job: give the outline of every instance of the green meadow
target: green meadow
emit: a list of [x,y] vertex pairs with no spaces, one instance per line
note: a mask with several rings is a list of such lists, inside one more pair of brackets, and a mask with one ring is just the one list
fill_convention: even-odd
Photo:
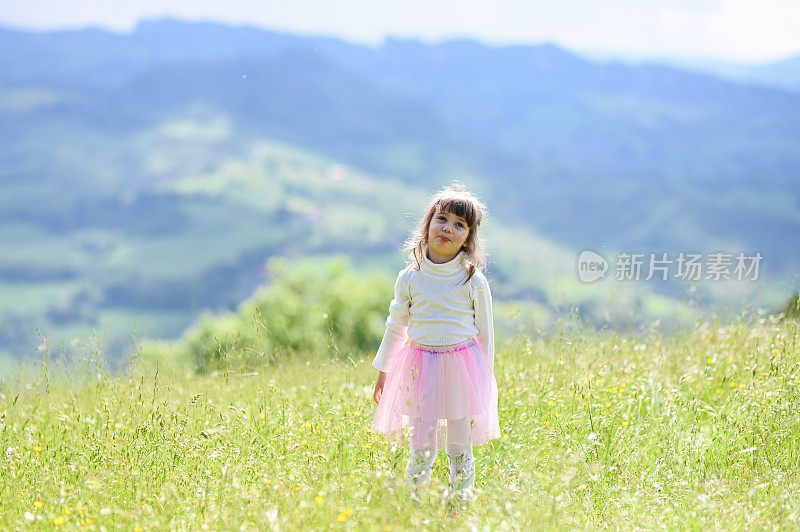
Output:
[[669,336],[654,326],[624,334],[584,329],[576,319],[565,321],[552,331],[513,335],[499,347],[496,360],[502,438],[476,449],[478,501],[458,507],[446,497],[447,465],[443,451],[436,458],[433,483],[417,502],[410,500],[402,483],[408,449],[368,430],[375,408],[371,398],[375,375],[369,349],[344,349],[332,334],[326,348],[278,354],[275,345],[254,339],[252,356],[242,357],[243,343],[219,345],[215,364],[200,367],[187,346],[201,336],[197,329],[178,343],[142,345],[118,371],[109,370],[96,343],[83,346],[83,356],[66,362],[44,344],[34,370],[0,382],[0,529],[55,528],[99,530],[204,529],[355,529],[376,530],[439,529],[523,530],[535,528],[797,528],[800,515],[798,465],[800,458],[800,328],[797,322],[766,317],[719,322],[698,321]]

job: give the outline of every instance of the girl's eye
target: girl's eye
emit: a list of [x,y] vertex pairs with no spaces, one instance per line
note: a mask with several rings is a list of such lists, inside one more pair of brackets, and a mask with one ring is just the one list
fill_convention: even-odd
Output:
[[465,227],[463,223],[459,222],[458,221],[457,225],[463,228],[464,227]]

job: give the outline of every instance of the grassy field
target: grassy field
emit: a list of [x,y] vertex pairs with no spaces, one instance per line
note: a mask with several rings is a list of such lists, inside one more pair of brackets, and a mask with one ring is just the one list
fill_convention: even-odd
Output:
[[371,397],[375,374],[368,357],[320,354],[277,361],[269,366],[198,375],[183,361],[146,354],[170,350],[148,350],[133,359],[127,372],[111,375],[92,345],[69,368],[45,351],[36,373],[0,382],[0,529],[63,527],[73,529],[307,529],[352,528],[376,530],[459,528],[485,529],[574,528],[797,528],[800,511],[798,465],[800,458],[800,328],[763,317],[759,323],[697,324],[680,335],[667,338],[654,328],[627,336],[583,331],[574,321],[553,334],[511,339],[496,355],[502,437],[476,449],[478,501],[468,508],[455,508],[443,499],[448,474],[444,452],[436,459],[433,483],[418,505],[408,500],[402,482],[408,450],[368,431],[374,408]]

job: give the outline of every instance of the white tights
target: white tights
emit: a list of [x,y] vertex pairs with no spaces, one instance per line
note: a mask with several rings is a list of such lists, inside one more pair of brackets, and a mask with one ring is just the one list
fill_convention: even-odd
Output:
[[[451,491],[461,493],[471,490],[474,485],[475,477],[475,470],[469,421],[468,417],[456,420],[448,420],[445,445],[449,463],[449,478]],[[406,482],[413,488],[424,487],[430,482],[432,470],[438,447],[437,443],[436,426],[432,425],[422,427],[418,424],[412,434],[410,456],[406,471]]]

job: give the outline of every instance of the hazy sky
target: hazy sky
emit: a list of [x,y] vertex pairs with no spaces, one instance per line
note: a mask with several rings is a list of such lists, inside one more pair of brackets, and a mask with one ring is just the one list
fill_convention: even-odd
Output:
[[412,37],[432,41],[455,37],[470,37],[496,44],[553,42],[575,51],[629,55],[711,58],[750,62],[763,62],[800,54],[800,0],[542,0],[227,0],[223,1],[201,0],[3,0],[0,10],[0,24],[31,29],[77,28],[92,25],[122,31],[130,31],[140,19],[168,16],[186,20],[216,21],[229,24],[243,24],[284,31],[331,35],[362,43],[379,43],[385,36]]

